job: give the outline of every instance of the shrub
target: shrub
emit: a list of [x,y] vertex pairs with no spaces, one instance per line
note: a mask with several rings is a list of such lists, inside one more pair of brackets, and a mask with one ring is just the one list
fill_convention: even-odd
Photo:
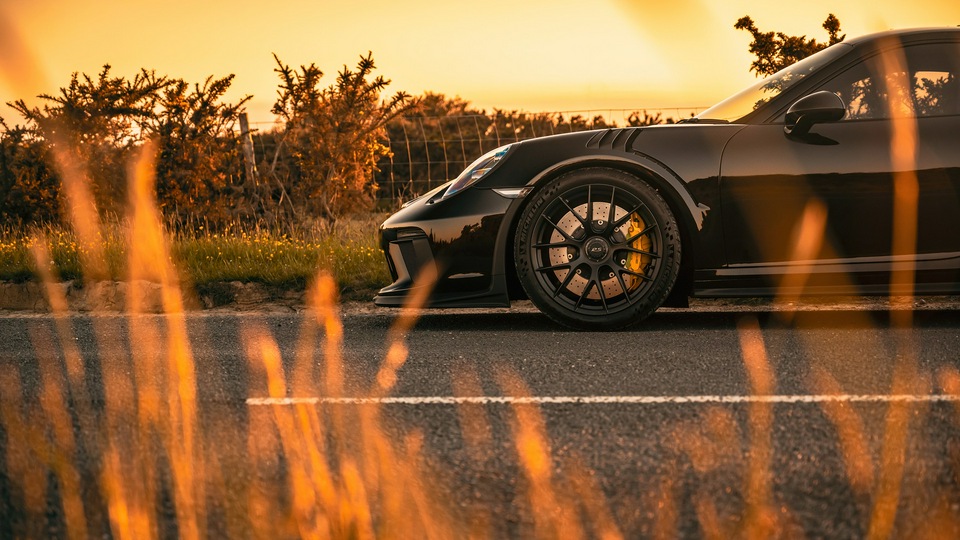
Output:
[[274,155],[263,168],[277,186],[276,201],[281,208],[283,199],[289,202],[288,206],[298,219],[315,216],[331,224],[347,213],[372,209],[377,187],[374,178],[378,160],[389,153],[389,147],[384,144],[384,126],[392,119],[416,107],[418,102],[404,92],[398,92],[389,99],[381,102],[381,95],[390,82],[380,76],[371,79],[375,66],[371,52],[361,58],[354,71],[344,67],[334,84],[326,88],[319,87],[323,72],[313,64],[295,70],[286,65],[274,54],[280,81],[279,96],[272,110],[284,123]]

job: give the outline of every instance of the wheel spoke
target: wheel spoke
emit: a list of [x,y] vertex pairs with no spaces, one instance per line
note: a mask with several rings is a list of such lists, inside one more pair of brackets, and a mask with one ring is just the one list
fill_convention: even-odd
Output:
[[610,201],[607,221],[608,225],[613,223],[615,218],[615,210],[616,206],[615,205],[616,187],[612,186],[611,198]]
[[648,256],[655,259],[659,259],[660,257],[658,254],[651,252],[638,249],[631,247],[627,246],[625,247],[618,247],[616,251],[625,251],[642,255]]
[[562,242],[543,243],[535,244],[532,247],[535,249],[549,248],[570,247],[579,248],[580,244],[576,242],[568,241],[564,241]]
[[564,263],[555,265],[537,268],[536,271],[544,273],[551,272],[565,268],[572,269],[572,265],[569,263]]
[[570,212],[572,213],[581,224],[586,231],[588,223],[584,217],[580,216],[578,212],[575,211],[565,199],[561,196],[559,198]]
[[553,227],[557,231],[569,242],[576,242],[576,240],[562,229],[555,223],[549,218],[543,215],[543,219]]
[[599,278],[595,278],[597,288],[605,313],[610,313],[608,308],[605,294],[603,289],[602,284]]
[[594,282],[592,278],[591,278],[581,294],[575,306],[575,310],[578,310],[583,302],[589,294],[590,290],[593,288]]
[[618,220],[613,224],[613,230],[617,229],[629,220],[632,215],[639,210],[645,206],[642,202],[641,202],[631,210],[624,216]]
[[[592,184],[587,186],[587,216],[586,218],[587,224],[592,224],[593,218],[592,190]],[[585,227],[588,231],[591,229]]]
[[624,279],[623,279],[621,271],[614,270],[614,273],[621,287],[625,297],[628,303],[632,301],[631,297]]
[[652,281],[652,279],[644,274],[645,273],[635,272],[628,269],[623,269],[622,272],[639,278],[645,281]]
[[645,228],[641,231],[623,242],[621,243],[628,246],[638,239],[646,235],[653,230],[657,228],[657,224],[655,223]]
[[554,293],[553,297],[555,298],[568,286],[572,279],[575,273],[572,269],[567,274],[563,281]]

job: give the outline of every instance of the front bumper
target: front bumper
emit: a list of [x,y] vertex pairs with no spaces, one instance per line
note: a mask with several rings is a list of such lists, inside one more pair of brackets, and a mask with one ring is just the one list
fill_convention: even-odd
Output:
[[[504,275],[503,252],[506,248],[506,231],[501,230],[506,212],[515,200],[501,196],[489,189],[475,188],[444,201],[437,201],[430,197],[425,197],[387,219],[380,227],[380,243],[394,282],[379,291],[373,302],[378,306],[401,307],[417,287],[429,287],[431,291],[425,307],[508,307],[510,302]],[[417,279],[427,267],[436,270],[436,283],[424,283]]]

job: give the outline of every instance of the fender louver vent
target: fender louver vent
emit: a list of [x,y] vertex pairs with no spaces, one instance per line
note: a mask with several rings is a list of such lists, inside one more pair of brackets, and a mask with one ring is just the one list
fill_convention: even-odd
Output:
[[586,147],[589,148],[629,151],[632,144],[643,128],[619,128],[605,130],[597,133],[587,142]]

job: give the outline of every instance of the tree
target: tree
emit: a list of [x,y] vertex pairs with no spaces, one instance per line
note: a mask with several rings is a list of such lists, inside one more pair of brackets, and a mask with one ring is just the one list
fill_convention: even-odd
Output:
[[252,216],[258,210],[248,203],[257,186],[246,185],[240,142],[235,127],[244,105],[252,97],[246,96],[236,103],[226,103],[221,100],[232,83],[233,75],[217,79],[209,77],[201,84],[190,84],[182,80],[174,80],[160,92],[157,100],[159,107],[153,115],[145,119],[143,127],[147,135],[155,140],[158,148],[157,172],[157,194],[159,206],[166,217],[181,222],[200,217],[213,223],[223,223]]
[[154,114],[158,92],[172,83],[164,77],[157,77],[153,71],[142,70],[132,79],[110,76],[111,66],[107,63],[96,77],[73,72],[69,86],[60,89],[59,95],[42,94],[38,97],[46,102],[42,107],[28,107],[22,99],[9,104],[27,120],[31,137],[42,139],[49,147],[66,155],[78,166],[85,169],[91,180],[91,189],[102,211],[119,215],[126,201],[126,165],[132,152],[144,138],[139,123]]
[[43,222],[54,222],[59,218],[60,180],[48,164],[51,160],[43,141],[33,137],[30,130],[21,126],[9,127],[0,117],[0,190],[0,221],[9,224],[23,224]]
[[661,112],[656,112],[654,115],[645,110],[640,111],[635,111],[630,114],[627,119],[627,125],[631,127],[635,127],[650,126],[664,124],[673,124],[677,122],[671,117],[663,118]]
[[384,143],[384,126],[391,120],[415,108],[419,102],[404,92],[398,92],[389,99],[381,102],[381,95],[390,82],[381,76],[371,78],[375,67],[372,52],[360,58],[355,70],[345,67],[339,72],[336,83],[326,88],[319,87],[323,72],[313,64],[295,70],[286,65],[275,55],[280,82],[277,100],[271,110],[284,121],[282,140],[276,151],[285,159],[274,159],[266,168],[280,187],[280,197],[286,197],[299,214],[305,212],[332,223],[348,212],[364,210],[373,207],[377,187],[374,178],[378,160],[391,150]]
[[750,33],[753,38],[748,50],[757,57],[751,64],[750,70],[760,77],[771,75],[792,64],[831,45],[842,41],[846,36],[840,34],[840,22],[833,14],[829,14],[822,26],[828,33],[828,39],[827,43],[818,42],[814,39],[808,39],[804,36],[789,36],[781,32],[761,32],[756,26],[751,17],[745,16],[739,19],[734,25],[735,29],[745,30]]
[[23,100],[9,104],[27,120],[27,126],[11,128],[0,120],[0,215],[25,222],[46,221],[59,217],[60,174],[54,170],[55,156],[68,159],[78,179],[88,180],[100,212],[120,216],[126,203],[127,167],[135,151],[148,139],[156,141],[158,147],[157,180],[158,202],[167,217],[179,221],[195,217],[214,222],[223,222],[254,213],[249,205],[240,204],[249,190],[243,183],[243,162],[234,125],[248,97],[233,105],[221,101],[233,79],[233,75],[217,79],[209,76],[202,85],[162,76],[144,69],[131,79],[111,75],[107,64],[96,77],[73,73],[69,85],[54,95],[41,95],[43,107],[28,107]]
[[386,123],[414,109],[417,101],[401,91],[383,102],[380,97],[389,81],[372,75],[375,67],[370,53],[352,70],[344,67],[334,84],[324,89],[319,83],[323,73],[312,64],[295,71],[276,58],[282,84],[273,111],[285,121],[282,128],[263,135],[271,141],[261,182],[247,177],[235,125],[249,96],[230,104],[222,99],[234,79],[232,75],[221,78],[208,77],[202,84],[192,84],[142,69],[134,78],[114,77],[108,64],[96,76],[74,73],[69,84],[54,95],[40,95],[41,105],[33,108],[22,100],[9,104],[26,119],[26,126],[11,128],[0,120],[0,217],[25,222],[59,218],[60,174],[53,164],[69,167],[72,176],[88,183],[101,214],[122,215],[126,199],[127,166],[134,151],[150,138],[158,147],[157,178],[158,203],[167,218],[179,223],[201,219],[213,225],[239,220],[264,219],[272,222],[316,216],[331,223],[348,211],[369,209],[375,201],[377,161],[390,154],[383,129]]

